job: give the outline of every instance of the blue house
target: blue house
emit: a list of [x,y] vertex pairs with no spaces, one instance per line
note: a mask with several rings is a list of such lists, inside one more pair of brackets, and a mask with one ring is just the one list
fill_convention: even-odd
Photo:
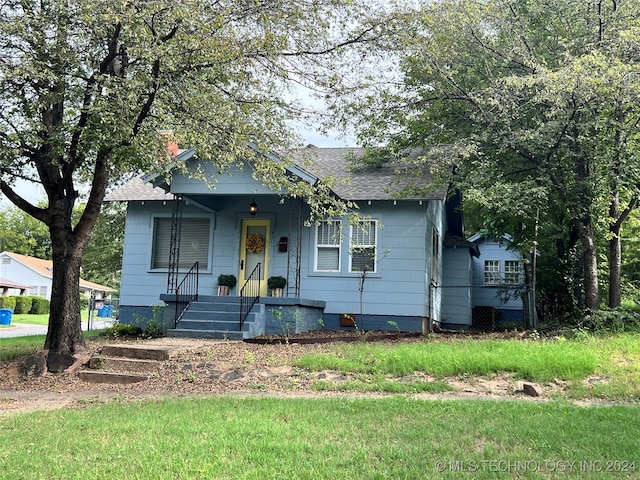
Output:
[[[393,166],[350,169],[349,158],[365,153],[359,148],[317,148],[309,145],[302,153],[299,164],[287,167],[287,174],[312,185],[329,175],[335,179],[331,192],[339,198],[356,202],[361,217],[354,226],[345,218],[328,218],[310,224],[310,206],[302,199],[268,189],[256,179],[249,164],[228,174],[219,175],[211,164],[203,163],[206,182],[174,171],[171,179],[155,176],[137,177],[107,196],[106,201],[127,201],[120,307],[120,322],[129,323],[153,317],[152,305],[166,305],[161,318],[168,335],[204,337],[246,338],[266,333],[279,333],[318,329],[340,329],[393,330],[425,332],[440,324],[452,303],[460,312],[455,324],[469,328],[472,323],[471,287],[458,296],[442,295],[449,274],[445,262],[470,266],[476,247],[465,240],[461,218],[455,207],[461,197],[442,191],[400,198],[393,194],[403,187]],[[228,296],[218,296],[217,281],[220,274],[233,275],[239,280]],[[267,280],[275,275],[287,279],[283,297],[272,297]],[[194,169],[199,162],[193,149],[179,152],[175,159]],[[420,178],[423,185],[429,185],[429,175]]]
[[481,256],[473,258],[472,292],[473,320],[472,324],[480,324],[490,328],[507,328],[513,326],[521,326],[525,323],[523,303],[523,297],[525,293],[524,263],[520,253],[508,248],[512,238],[508,234],[499,239],[492,239],[476,234],[469,238],[469,242],[475,243],[482,252]]

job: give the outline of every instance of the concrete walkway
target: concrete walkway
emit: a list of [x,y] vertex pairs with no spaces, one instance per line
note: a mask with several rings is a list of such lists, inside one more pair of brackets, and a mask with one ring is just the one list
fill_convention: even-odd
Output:
[[[9,326],[0,326],[0,338],[8,338],[33,335],[47,335],[48,326],[44,325],[36,325],[20,323],[14,323],[13,320]],[[82,331],[97,330],[111,327],[113,324],[113,319],[109,318],[100,318],[98,319],[92,319],[90,329],[87,321],[82,321]]]

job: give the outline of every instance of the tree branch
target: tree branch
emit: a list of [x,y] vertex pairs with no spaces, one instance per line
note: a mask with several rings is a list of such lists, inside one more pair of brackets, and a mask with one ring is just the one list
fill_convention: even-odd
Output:
[[325,55],[331,53],[344,47],[359,43],[369,42],[381,37],[380,35],[369,39],[363,39],[367,34],[376,29],[379,25],[372,25],[372,26],[362,31],[356,37],[349,39],[323,50],[303,50],[292,52],[282,52],[281,55],[285,56],[320,55]]

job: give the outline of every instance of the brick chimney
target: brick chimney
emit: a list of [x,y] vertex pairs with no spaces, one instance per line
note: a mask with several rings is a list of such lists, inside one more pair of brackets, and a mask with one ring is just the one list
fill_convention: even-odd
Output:
[[[166,151],[172,159],[178,154],[178,144],[174,141],[173,132],[172,130],[161,130],[159,134],[162,144],[165,145]],[[161,159],[163,159],[165,153],[164,151],[162,156],[161,154]]]

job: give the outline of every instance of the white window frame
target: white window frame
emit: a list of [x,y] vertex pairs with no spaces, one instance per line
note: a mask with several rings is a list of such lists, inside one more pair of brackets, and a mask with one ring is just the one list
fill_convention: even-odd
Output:
[[500,260],[485,260],[483,266],[483,281],[484,285],[500,285]]
[[[349,273],[361,273],[361,269],[354,269],[354,252],[361,250],[373,249],[373,255],[371,255],[373,262],[373,269],[365,271],[369,273],[377,273],[377,267],[378,219],[370,219],[366,220],[358,221],[356,225],[352,225],[351,228],[349,255]],[[367,238],[372,234],[373,239]],[[371,230],[371,225],[374,228]]]
[[523,263],[519,260],[505,260],[504,265],[504,284],[518,285],[523,283]]
[[[199,263],[199,269],[202,271],[210,271],[211,265],[211,250],[213,239],[213,222],[211,217],[199,216],[197,217],[182,217],[182,221],[180,241],[180,259],[179,270],[188,271],[197,260]],[[169,260],[171,228],[172,217],[163,216],[153,216],[152,243],[152,248],[150,262],[150,269],[153,271],[167,271],[169,267]],[[194,250],[192,254],[186,243],[194,240],[188,236],[197,230],[204,237],[200,240],[206,240],[206,244]],[[158,245],[158,228],[163,228],[162,237],[162,245]],[[206,226],[196,224],[204,224],[206,222]],[[160,227],[161,221],[163,225]]]
[[[314,272],[329,273],[338,273],[341,271],[342,245],[342,220],[336,219],[326,220],[321,221],[316,225],[314,234],[315,236],[315,247]],[[337,265],[333,268],[320,268],[325,265],[320,265],[320,260],[322,256],[321,251],[337,251]],[[327,228],[326,232],[322,231]]]

